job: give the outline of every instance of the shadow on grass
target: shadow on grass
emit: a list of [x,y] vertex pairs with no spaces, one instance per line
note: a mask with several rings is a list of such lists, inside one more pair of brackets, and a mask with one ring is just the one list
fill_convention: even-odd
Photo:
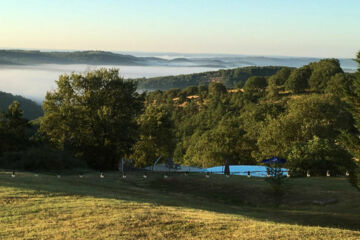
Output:
[[[177,174],[164,179],[162,174],[151,173],[147,179],[143,179],[141,173],[129,173],[126,179],[121,178],[118,173],[105,173],[105,178],[100,178],[97,173],[92,172],[85,175],[82,179],[77,175],[66,175],[58,178],[54,175],[41,174],[36,178],[33,173],[19,173],[15,178],[11,178],[9,173],[0,173],[0,187],[12,187],[32,190],[50,196],[72,195],[114,199],[159,205],[181,207],[204,210],[221,213],[243,216],[258,220],[310,226],[332,227],[353,230],[360,230],[360,192],[353,188],[343,179],[327,179],[323,178],[303,179],[294,179],[290,185],[292,186],[284,200],[284,204],[278,208],[274,207],[269,189],[263,179],[257,178],[248,179],[243,177],[233,176],[228,179],[221,175],[213,175],[208,179],[199,173],[187,176]],[[315,206],[312,200],[327,199],[329,198],[337,199],[337,203],[325,206]]]

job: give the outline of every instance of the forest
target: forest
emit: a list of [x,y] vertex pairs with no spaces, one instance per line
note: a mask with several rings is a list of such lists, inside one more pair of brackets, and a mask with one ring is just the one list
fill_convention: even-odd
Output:
[[[151,165],[157,157],[161,156],[165,159],[171,158],[175,163],[192,166],[206,167],[221,165],[228,161],[232,164],[256,165],[263,159],[275,156],[287,159],[286,167],[298,175],[303,175],[309,170],[315,175],[324,175],[328,169],[334,175],[344,175],[348,170],[354,185],[359,186],[360,180],[359,166],[360,152],[360,67],[356,73],[345,73],[341,68],[338,59],[324,59],[298,68],[279,67],[243,68],[208,73],[178,76],[167,78],[169,86],[177,88],[140,93],[136,91],[145,82],[122,79],[117,69],[101,69],[82,74],[76,73],[61,75],[57,81],[57,89],[47,94],[42,106],[44,115],[30,122],[23,116],[23,106],[16,101],[10,104],[7,110],[2,113],[0,119],[0,167],[9,169],[50,170],[81,168],[88,167],[101,170],[117,169],[120,158],[132,160],[137,168]],[[161,89],[161,78],[151,86]],[[356,59],[360,65],[360,52]]]
[[166,90],[173,88],[183,88],[191,86],[208,86],[211,82],[215,82],[222,83],[227,87],[242,87],[244,83],[249,77],[254,76],[270,76],[274,74],[283,67],[275,67],[271,66],[265,67],[252,67],[246,67],[231,69],[224,69],[217,71],[213,71],[200,73],[171,76],[158,77],[150,78],[146,78],[136,79],[137,83],[139,89]]

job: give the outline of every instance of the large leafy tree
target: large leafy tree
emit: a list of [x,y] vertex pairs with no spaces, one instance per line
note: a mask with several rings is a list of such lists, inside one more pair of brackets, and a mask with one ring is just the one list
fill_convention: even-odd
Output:
[[50,141],[60,148],[71,148],[76,154],[76,156],[86,161],[91,167],[99,169],[108,169],[115,168],[120,157],[128,153],[136,137],[136,122],[135,118],[142,108],[142,102],[141,97],[136,92],[136,84],[131,81],[126,81],[120,77],[117,69],[101,69],[82,74],[73,73],[69,75],[61,75],[57,82],[57,89],[47,93],[45,100],[43,104],[44,116],[41,120],[40,127],[40,131],[46,135]]

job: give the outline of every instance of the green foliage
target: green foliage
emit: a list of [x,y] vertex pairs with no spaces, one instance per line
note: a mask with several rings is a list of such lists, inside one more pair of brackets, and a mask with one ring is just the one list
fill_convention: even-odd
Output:
[[271,156],[277,156],[286,157],[286,154],[291,147],[295,144],[309,141],[315,136],[334,141],[342,130],[348,130],[352,128],[352,119],[348,112],[344,109],[344,105],[336,98],[330,96],[318,95],[312,95],[288,101],[287,111],[279,116],[280,117],[270,119],[268,124],[264,125],[260,131],[260,135],[258,139],[259,154],[259,158]]
[[328,83],[332,76],[334,76],[339,73],[343,73],[343,71],[340,66],[339,60],[335,59],[323,59],[318,62],[310,63],[309,66],[311,69],[311,75],[308,81],[310,88],[315,91],[323,91],[327,87],[327,83]]
[[270,184],[272,191],[272,195],[275,201],[275,205],[278,206],[282,203],[285,194],[288,186],[286,184],[286,176],[284,176],[281,168],[282,167],[274,165],[276,166],[270,166],[267,168],[269,172],[270,177],[265,178],[265,181]]
[[281,86],[285,84],[285,83],[288,79],[291,73],[292,69],[287,67],[284,67],[277,71],[276,74],[275,74],[270,77],[269,76],[268,83],[270,85]]
[[217,124],[215,128],[207,131],[202,134],[198,131],[191,137],[189,146],[184,156],[184,160],[186,164],[204,167],[208,167],[216,165],[223,165],[227,159],[230,164],[256,164],[251,157],[251,149],[249,141],[245,136],[245,131],[239,126],[239,122],[234,118],[224,118]]
[[267,81],[265,77],[257,76],[253,76],[255,77],[250,77],[246,82],[243,88],[246,97],[250,100],[256,102],[258,99],[259,98],[264,96],[267,85]]
[[188,87],[184,88],[186,89],[181,90],[181,94],[185,94],[183,95],[188,96],[198,94],[198,87],[194,86],[190,86]]
[[73,73],[69,75],[62,75],[57,82],[58,87],[55,91],[47,93],[46,98],[43,104],[44,116],[41,120],[40,131],[46,135],[51,143],[55,144],[60,149],[71,149],[76,153],[76,157],[80,158],[87,162],[89,166],[99,169],[112,169],[116,167],[117,163],[122,156],[129,153],[130,149],[136,138],[136,123],[135,118],[143,106],[141,98],[136,92],[136,84],[130,81],[124,81],[119,75],[118,69],[100,69],[83,75]]
[[[342,140],[346,147],[353,155],[356,160],[359,161],[360,157],[360,53],[359,51],[356,61],[358,62],[359,66],[354,79],[353,79],[351,87],[345,91],[346,96],[346,100],[350,107],[350,110],[353,116],[354,120],[354,126],[357,130],[351,133],[348,132],[342,135],[345,137]],[[358,162],[357,166],[350,175],[350,180],[353,185],[359,189],[360,189],[360,167]]]
[[307,65],[300,68],[293,70],[290,75],[288,79],[285,84],[285,88],[288,90],[292,91],[294,93],[300,93],[305,91],[305,90],[308,86],[308,80],[311,74],[311,70],[309,66],[308,67]]
[[145,166],[152,165],[156,158],[160,156],[164,158],[172,157],[175,146],[173,130],[173,123],[170,117],[170,110],[165,107],[167,106],[158,106],[160,107],[149,106],[143,114],[139,118],[138,123],[140,127],[140,139],[136,142],[132,148],[132,153],[130,157],[134,159],[136,166]]
[[244,91],[247,92],[263,92],[265,89],[267,85],[267,82],[265,77],[255,76],[254,77],[250,77],[246,82],[244,86]]
[[324,92],[330,94],[332,94],[340,98],[345,97],[346,92],[348,92],[350,91],[352,86],[352,82],[354,81],[354,75],[350,74],[340,73],[338,73],[333,76],[330,79],[327,83],[327,86]]
[[274,99],[278,99],[280,95],[279,94],[280,89],[279,88],[274,82],[270,82],[270,80],[266,89],[267,94],[267,98]]
[[[165,91],[158,90],[140,95],[136,93],[136,84],[131,81],[124,81],[116,70],[107,70],[103,69],[83,74],[74,74],[60,76],[57,89],[47,94],[43,107],[45,114],[41,119],[39,132],[32,136],[32,140],[42,140],[42,144],[49,142],[61,150],[71,151],[74,155],[93,168],[102,169],[115,169],[120,158],[126,157],[134,160],[135,165],[141,167],[151,165],[157,157],[174,158],[176,163],[206,167],[223,164],[227,160],[232,164],[256,164],[256,160],[274,156],[289,158],[289,167],[302,170],[327,169],[344,174],[346,169],[354,170],[349,152],[355,157],[359,154],[359,111],[360,84],[352,74],[336,73],[332,69],[327,76],[324,69],[329,63],[335,70],[336,61],[325,60],[320,63],[302,67],[298,69],[282,68],[242,68],[197,74],[158,78],[164,80],[164,89],[169,86],[168,82],[180,80],[178,87]],[[4,114],[0,123],[1,136],[22,136],[10,144],[17,153],[7,155],[6,159],[18,159],[19,166],[29,169],[29,165],[41,166],[34,160],[38,154],[43,166],[57,168],[66,168],[67,164],[64,159],[55,157],[58,153],[49,150],[49,158],[40,156],[40,150],[31,149],[32,154],[25,154],[26,150],[16,147],[25,145],[19,139],[29,139],[29,135],[17,130],[21,122],[14,123],[21,118],[21,111],[14,105]],[[308,82],[313,72],[322,78],[321,82],[326,82],[325,94],[308,88]],[[227,89],[226,86],[241,85],[246,81],[243,89]],[[284,85],[295,94],[284,92]],[[7,147],[2,140],[2,149]],[[48,159],[54,154],[54,161]],[[277,73],[268,77],[269,72]],[[188,83],[197,83],[189,87]]]
[[227,89],[226,88],[223,84],[219,83],[211,83],[209,86],[209,95],[212,97],[220,97],[225,94],[227,93]]
[[273,67],[270,66],[266,67],[247,67],[231,69],[199,73],[183,75],[148,78],[137,79],[139,89],[154,89],[165,90],[173,88],[185,88],[189,86],[201,86],[199,85],[208,86],[212,82],[219,82],[223,84],[227,87],[235,87],[233,86],[241,87],[245,83],[247,79],[253,76],[270,76],[276,73],[276,72],[283,67]]
[[349,177],[350,183],[354,186],[359,190],[360,190],[360,165],[358,162],[355,167],[350,171],[350,175]]
[[20,108],[20,104],[16,101],[9,105],[7,112],[1,113],[0,116],[0,154],[6,152],[10,152],[25,149],[27,145],[29,140],[29,135],[28,137],[27,130],[31,127],[27,120],[22,118],[23,112]]
[[324,176],[327,170],[331,170],[330,171],[333,176],[338,174],[343,175],[347,171],[352,171],[355,166],[351,156],[348,152],[335,142],[327,139],[322,139],[314,135],[313,139],[306,142],[300,142],[294,145],[290,150],[288,154],[288,167],[297,172],[303,171],[304,175],[306,170],[310,170],[311,174],[316,174]]
[[30,120],[35,119],[43,115],[43,112],[40,105],[29,99],[25,98],[21,96],[16,96],[9,93],[1,92],[0,90],[0,111],[5,111],[7,110],[9,105],[15,101],[16,101],[21,105],[24,110],[23,114],[24,118],[28,119]]

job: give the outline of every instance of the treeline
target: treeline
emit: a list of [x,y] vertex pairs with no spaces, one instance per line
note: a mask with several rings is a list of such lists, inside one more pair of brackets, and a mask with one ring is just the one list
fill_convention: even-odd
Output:
[[18,65],[39,64],[47,64],[51,63],[56,64],[110,64],[133,65],[146,65],[148,60],[164,61],[165,60],[154,58],[155,59],[150,59],[115,53],[103,51],[85,51],[63,52],[43,52],[35,50],[0,50],[0,64],[14,64]]
[[[28,167],[26,158],[34,159],[35,154],[61,153],[54,164],[45,165],[52,168],[68,167],[73,160],[74,166],[80,166],[79,161],[95,169],[116,169],[121,158],[132,159],[137,167],[150,166],[159,155],[164,159],[173,158],[175,163],[203,167],[222,165],[228,160],[231,164],[258,164],[262,159],[277,156],[287,159],[286,167],[301,175],[309,170],[313,174],[324,175],[328,169],[333,175],[342,174],[349,170],[353,182],[358,184],[360,150],[360,68],[356,74],[344,73],[336,59],[325,59],[296,69],[278,68],[272,76],[252,76],[236,88],[227,88],[224,83],[212,82],[207,86],[192,86],[182,89],[158,90],[153,92],[140,94],[136,92],[136,82],[123,80],[116,69],[101,69],[83,75],[74,73],[60,76],[57,90],[47,93],[43,106],[44,116],[40,119],[38,130],[30,136],[25,134],[27,126],[21,117],[21,111],[16,103],[10,106],[7,113],[3,113],[0,127],[1,137],[13,135],[14,141],[5,143],[2,138],[0,165],[13,163],[12,167]],[[43,167],[47,161],[43,155],[42,163],[37,165]],[[24,165],[15,165],[16,160]],[[15,120],[23,124],[12,124]],[[73,157],[65,157],[64,152]],[[30,152],[28,146],[34,146]],[[42,151],[38,148],[47,148]]]
[[200,73],[161,77],[147,78],[136,79],[138,87],[138,89],[167,90],[173,88],[178,88],[182,89],[191,86],[207,86],[213,82],[223,83],[227,87],[241,87],[249,77],[256,76],[270,76],[276,73],[276,72],[283,67],[277,67],[272,66],[268,67],[246,67],[231,69],[225,69],[217,71],[213,71]]

